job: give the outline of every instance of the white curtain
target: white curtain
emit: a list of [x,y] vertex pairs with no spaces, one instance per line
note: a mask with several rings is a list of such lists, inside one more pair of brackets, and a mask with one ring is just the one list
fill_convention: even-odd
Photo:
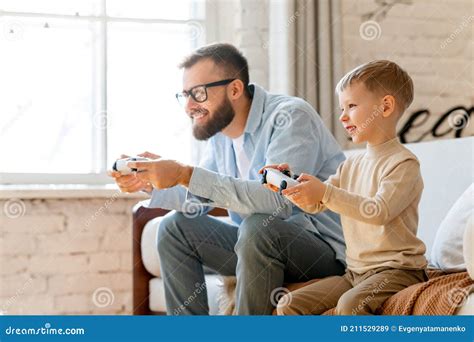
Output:
[[347,139],[338,121],[339,111],[339,106],[334,90],[338,80],[342,75],[342,61],[340,48],[341,34],[340,0],[279,0],[270,2],[270,48],[269,52],[270,68],[270,90],[297,96],[306,100],[317,110],[326,125],[335,136],[343,148],[347,147]]

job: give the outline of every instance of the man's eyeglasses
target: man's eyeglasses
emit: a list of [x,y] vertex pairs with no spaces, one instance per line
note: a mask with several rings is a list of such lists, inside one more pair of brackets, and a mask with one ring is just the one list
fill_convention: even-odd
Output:
[[189,95],[195,102],[200,103],[204,102],[208,99],[207,88],[219,86],[226,85],[230,83],[236,79],[234,78],[232,79],[227,79],[210,83],[195,86],[188,90],[176,94],[176,97],[179,103],[183,106],[185,105]]

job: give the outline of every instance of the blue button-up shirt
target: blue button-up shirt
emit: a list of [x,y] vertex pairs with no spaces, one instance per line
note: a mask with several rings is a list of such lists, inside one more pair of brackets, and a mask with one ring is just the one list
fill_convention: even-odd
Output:
[[249,175],[243,175],[244,179],[237,178],[238,172],[232,140],[220,132],[209,139],[202,161],[194,169],[188,188],[177,186],[169,189],[153,191],[149,206],[181,211],[196,211],[196,202],[206,206],[206,210],[198,210],[198,214],[204,214],[212,207],[227,208],[232,221],[237,225],[247,216],[256,213],[268,214],[270,221],[274,216],[287,220],[317,234],[335,250],[337,259],[345,264],[345,245],[339,216],[329,210],[313,215],[305,213],[279,194],[269,190],[262,185],[258,171],[262,166],[270,164],[288,163],[293,173],[299,174],[303,172],[314,175],[323,181],[336,172],[337,167],[344,159],[344,155],[334,137],[325,126],[316,111],[306,102],[299,98],[281,95],[270,94],[257,85],[249,85],[253,95],[252,102],[244,133],[244,150],[250,162]]

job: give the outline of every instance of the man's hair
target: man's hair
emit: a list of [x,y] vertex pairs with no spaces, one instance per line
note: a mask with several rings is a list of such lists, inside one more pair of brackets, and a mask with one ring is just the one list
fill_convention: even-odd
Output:
[[408,73],[395,63],[387,60],[375,60],[357,67],[345,75],[338,83],[336,87],[336,92],[340,93],[347,87],[356,82],[362,82],[369,91],[382,95],[391,95],[395,98],[396,104],[399,108],[400,115],[409,107],[412,102],[414,95],[414,88],[412,80]]
[[249,83],[249,71],[247,59],[243,55],[235,46],[227,43],[215,43],[201,47],[186,57],[184,59],[177,67],[186,69],[191,67],[202,60],[209,59],[213,61],[223,72],[225,74],[224,78],[233,78],[240,79],[244,84],[245,90],[245,94],[250,95],[248,87]]

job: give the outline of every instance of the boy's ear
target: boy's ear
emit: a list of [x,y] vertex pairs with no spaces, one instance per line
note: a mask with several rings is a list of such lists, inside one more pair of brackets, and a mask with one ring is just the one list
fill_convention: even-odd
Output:
[[382,101],[383,103],[383,111],[382,116],[385,117],[389,117],[395,110],[395,98],[391,95],[385,95]]

